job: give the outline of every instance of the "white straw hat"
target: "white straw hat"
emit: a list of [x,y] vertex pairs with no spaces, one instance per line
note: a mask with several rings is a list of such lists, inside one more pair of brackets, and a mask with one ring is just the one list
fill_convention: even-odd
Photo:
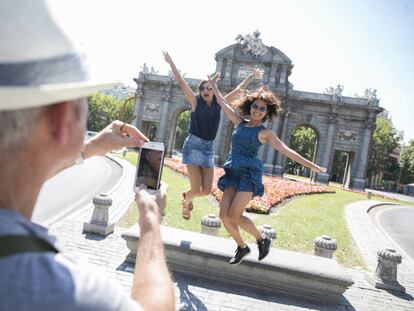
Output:
[[15,110],[34,107],[85,97],[106,87],[116,85],[117,81],[100,81],[91,76],[91,72],[86,63],[85,57],[74,48],[74,44],[70,41],[64,31],[55,20],[46,0],[0,0],[0,110]]

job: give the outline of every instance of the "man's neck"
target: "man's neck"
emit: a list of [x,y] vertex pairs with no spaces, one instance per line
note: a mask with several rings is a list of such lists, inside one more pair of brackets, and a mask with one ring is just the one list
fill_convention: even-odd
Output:
[[39,193],[44,181],[45,181],[46,177],[39,174],[40,170],[37,164],[22,160],[15,159],[14,163],[6,166],[2,164],[0,171],[0,208],[15,211],[27,218],[31,219],[34,207]]

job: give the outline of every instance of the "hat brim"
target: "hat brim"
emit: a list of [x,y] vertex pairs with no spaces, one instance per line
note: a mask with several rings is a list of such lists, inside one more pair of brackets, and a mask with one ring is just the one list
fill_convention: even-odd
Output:
[[73,83],[55,84],[26,87],[19,86],[5,87],[0,87],[0,111],[5,110],[15,110],[38,107],[75,99],[86,97],[107,87],[113,86],[120,83],[115,81],[113,82],[91,82]]

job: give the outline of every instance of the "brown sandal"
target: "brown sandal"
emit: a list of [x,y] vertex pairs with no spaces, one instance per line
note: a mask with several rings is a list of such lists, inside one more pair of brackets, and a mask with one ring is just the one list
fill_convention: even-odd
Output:
[[[189,211],[192,211],[193,209],[193,203],[191,200],[190,203],[189,202],[188,207]],[[186,192],[182,192],[182,196],[184,201],[186,200]]]
[[191,214],[192,204],[191,205],[191,210],[190,208],[190,204],[187,205],[186,203],[187,203],[185,199],[186,198],[186,194],[184,191],[182,194],[183,198],[182,203],[182,216],[185,220],[189,220],[191,218]]

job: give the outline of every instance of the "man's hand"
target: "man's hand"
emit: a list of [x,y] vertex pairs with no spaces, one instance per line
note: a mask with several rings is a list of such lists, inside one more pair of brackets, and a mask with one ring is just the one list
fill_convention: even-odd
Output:
[[113,150],[120,149],[124,147],[139,147],[150,140],[146,136],[139,131],[135,126],[117,120],[114,121],[101,131],[95,136],[85,142],[83,152],[82,150],[82,155],[84,159],[93,156],[99,155],[103,155]]
[[135,198],[138,207],[139,215],[139,224],[142,230],[149,225],[160,222],[161,216],[165,213],[167,194],[168,186],[164,183],[160,183],[160,190],[148,192],[146,185],[140,185],[137,191]]

